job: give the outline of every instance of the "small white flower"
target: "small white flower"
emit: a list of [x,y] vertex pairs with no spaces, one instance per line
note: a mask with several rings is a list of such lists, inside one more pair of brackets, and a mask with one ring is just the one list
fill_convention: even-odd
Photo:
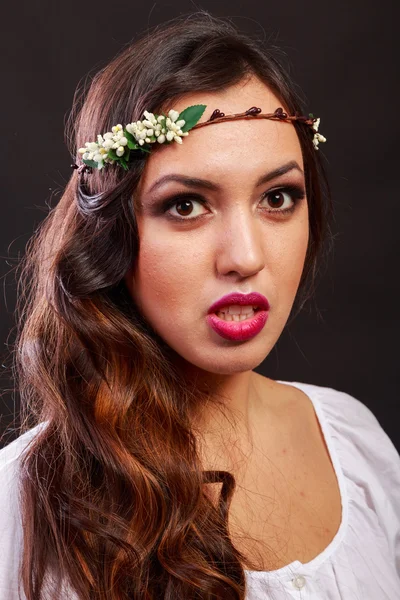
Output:
[[135,131],[135,127],[134,129],[135,124],[133,123],[131,123],[126,125],[126,130],[132,135],[134,135]]
[[180,113],[177,111],[172,109],[168,112],[168,116],[172,122],[175,122],[178,118]]
[[318,132],[319,127],[321,118],[317,118],[312,124],[312,128],[315,133],[314,132],[313,143],[316,150],[320,149],[318,147],[320,142],[326,142],[326,137],[319,133]]
[[112,147],[114,143],[112,139],[106,139],[103,143],[103,147],[106,149],[108,149]]
[[320,142],[326,142],[326,137],[318,133],[315,133],[313,140],[314,147],[319,150],[318,146]]
[[117,156],[122,156],[124,153],[124,146],[119,146],[116,151]]
[[143,114],[145,115],[146,119],[153,122],[155,119],[155,115],[153,113],[146,111],[145,110]]
[[161,134],[161,135],[157,137],[157,141],[160,143],[164,143],[166,138],[164,134]]
[[117,131],[119,132],[115,133],[113,137],[115,141],[118,141],[123,138],[123,132],[121,131]]
[[172,141],[175,136],[174,132],[170,130],[170,131],[167,132],[166,137],[168,141]]

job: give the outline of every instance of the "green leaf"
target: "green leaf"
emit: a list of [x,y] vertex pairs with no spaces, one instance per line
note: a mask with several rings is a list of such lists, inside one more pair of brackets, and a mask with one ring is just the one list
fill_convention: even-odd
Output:
[[120,162],[121,166],[125,169],[123,170],[128,170],[128,166],[127,163],[123,157],[120,157]]
[[111,148],[109,149],[108,150],[108,157],[114,160],[118,161],[121,158],[116,154],[116,150]]
[[136,149],[139,147],[138,143],[133,135],[129,132],[125,130],[124,129],[124,134],[128,141],[128,145],[127,143],[128,148],[132,149]]
[[135,139],[133,135],[128,131],[125,128],[123,131],[124,135],[127,139],[132,141],[133,143],[135,140]]
[[82,159],[83,163],[93,168],[98,168],[98,163],[95,161],[86,159]]
[[190,106],[183,110],[179,115],[177,120],[184,119],[186,124],[181,128],[183,132],[189,131],[199,120],[203,114],[207,106],[207,105],[200,104],[196,105]]
[[140,144],[139,148],[142,152],[149,153],[151,152],[151,148],[150,144],[146,143],[147,144],[141,145]]

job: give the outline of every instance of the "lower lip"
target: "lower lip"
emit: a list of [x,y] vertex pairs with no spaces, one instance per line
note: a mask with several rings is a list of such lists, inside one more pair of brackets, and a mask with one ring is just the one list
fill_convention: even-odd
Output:
[[265,310],[260,310],[255,313],[254,316],[242,321],[226,321],[218,317],[215,313],[207,315],[206,319],[211,328],[222,337],[229,340],[238,341],[244,341],[252,338],[262,330],[267,321],[269,312]]

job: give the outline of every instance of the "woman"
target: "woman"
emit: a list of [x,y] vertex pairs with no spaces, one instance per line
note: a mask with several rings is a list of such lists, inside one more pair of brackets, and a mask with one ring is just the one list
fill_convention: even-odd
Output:
[[[330,231],[331,203],[317,142],[326,140],[308,125],[295,86],[274,55],[224,20],[202,13],[167,23],[130,45],[95,77],[79,112],[77,105],[70,119],[67,139],[75,142],[71,150],[78,164],[58,205],[51,211],[30,244],[24,264],[20,309],[22,323],[16,353],[24,419],[20,437],[0,451],[0,530],[3,547],[0,562],[1,598],[23,598],[133,599],[290,598],[394,599],[400,597],[400,456],[370,410],[347,393],[306,383],[275,381],[253,372],[275,345],[297,303],[297,313],[309,297]],[[148,137],[139,145],[143,114],[158,128],[158,144]],[[189,107],[196,107],[198,129],[185,133],[186,120],[177,118]],[[170,114],[170,140],[155,117]],[[274,115],[280,107],[280,118],[256,118],[260,113]],[[248,118],[221,119],[249,111]]]

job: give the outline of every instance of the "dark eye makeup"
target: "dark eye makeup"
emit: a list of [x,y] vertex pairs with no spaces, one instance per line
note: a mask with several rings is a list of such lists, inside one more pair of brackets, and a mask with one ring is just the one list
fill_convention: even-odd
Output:
[[[193,222],[204,217],[205,213],[192,217],[189,215],[182,216],[170,213],[170,209],[176,205],[188,205],[194,201],[199,203],[206,207],[208,203],[206,199],[201,195],[196,193],[181,192],[172,195],[156,205],[152,211],[154,216],[164,215],[167,218],[176,222]],[[299,201],[305,198],[305,191],[302,185],[287,185],[275,189],[269,190],[262,195],[262,201],[270,197],[275,199],[279,205],[281,194],[289,194],[293,203],[289,208],[265,208],[261,207],[261,210],[269,214],[275,215],[279,218],[286,217],[295,211]]]

